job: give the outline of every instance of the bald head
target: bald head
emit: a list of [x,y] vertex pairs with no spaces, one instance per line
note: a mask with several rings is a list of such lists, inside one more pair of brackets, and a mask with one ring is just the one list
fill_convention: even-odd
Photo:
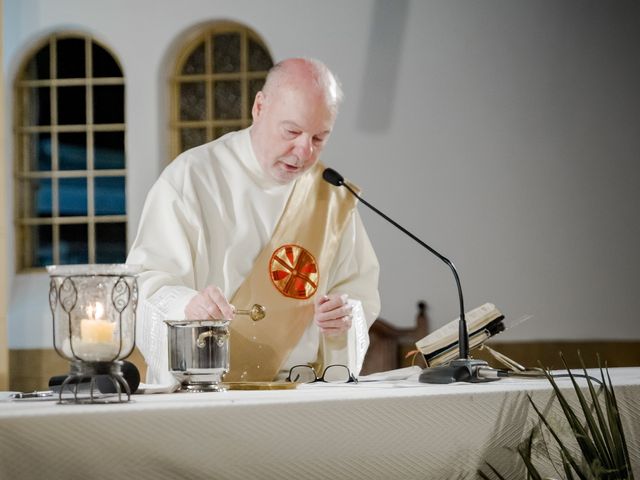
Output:
[[328,106],[336,112],[344,94],[337,79],[325,64],[318,60],[305,58],[291,58],[279,62],[271,68],[268,74],[262,91],[267,96],[272,95],[277,96],[283,89],[304,90],[310,93],[324,96]]
[[295,58],[282,61],[270,70],[263,89],[256,95],[252,110],[253,124],[251,128],[251,137],[254,153],[267,176],[282,184],[291,182],[308,170],[315,164],[333,128],[342,94],[341,89],[335,77],[325,65],[317,60]]

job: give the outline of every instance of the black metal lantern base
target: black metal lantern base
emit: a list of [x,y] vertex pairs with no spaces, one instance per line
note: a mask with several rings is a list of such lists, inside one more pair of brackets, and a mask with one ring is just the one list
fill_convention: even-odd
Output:
[[[109,362],[93,362],[75,361],[70,364],[70,373],[60,387],[59,398],[59,403],[91,404],[100,403],[104,404],[109,403],[121,403],[130,401],[131,392],[128,384],[122,374],[122,367],[123,363],[121,361]],[[102,395],[97,395],[100,391],[98,383],[99,377],[101,381],[105,381],[114,387],[117,397],[113,395],[106,396]],[[73,397],[66,396],[63,398],[65,391],[73,394]],[[122,396],[122,392],[126,393],[126,399]]]

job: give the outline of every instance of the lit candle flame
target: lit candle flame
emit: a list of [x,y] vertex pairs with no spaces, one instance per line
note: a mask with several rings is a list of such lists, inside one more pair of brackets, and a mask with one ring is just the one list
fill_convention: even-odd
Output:
[[104,309],[102,304],[100,302],[96,302],[95,311],[95,318],[97,319],[101,319],[104,313]]
[[104,308],[102,304],[100,302],[96,302],[96,306],[90,305],[88,306],[86,310],[88,317],[93,320],[95,319],[99,319],[103,316],[104,312]]

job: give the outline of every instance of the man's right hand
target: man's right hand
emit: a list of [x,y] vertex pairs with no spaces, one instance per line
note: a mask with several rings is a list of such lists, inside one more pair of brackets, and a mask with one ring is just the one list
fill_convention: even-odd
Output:
[[235,309],[227,300],[220,288],[210,285],[201,291],[189,302],[185,308],[185,319],[190,320],[214,319],[221,320],[230,320],[234,318],[235,313]]

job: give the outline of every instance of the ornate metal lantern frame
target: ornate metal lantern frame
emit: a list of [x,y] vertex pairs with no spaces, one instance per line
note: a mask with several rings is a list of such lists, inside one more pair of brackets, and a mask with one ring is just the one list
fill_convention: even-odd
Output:
[[[135,346],[135,324],[138,299],[137,273],[142,269],[138,266],[121,264],[89,265],[56,265],[47,267],[50,276],[49,303],[52,315],[54,348],[60,356],[70,361],[70,372],[60,388],[59,403],[68,403],[62,399],[65,391],[73,393],[71,403],[114,403],[113,397],[97,396],[97,378],[102,377],[112,384],[117,394],[116,402],[129,401],[131,392],[121,372],[122,360],[131,354]],[[89,381],[88,397],[80,394],[80,385],[85,385]],[[106,320],[99,318],[102,312],[106,314]],[[123,390],[128,395],[125,401],[122,396]],[[96,318],[82,318],[94,314]]]

